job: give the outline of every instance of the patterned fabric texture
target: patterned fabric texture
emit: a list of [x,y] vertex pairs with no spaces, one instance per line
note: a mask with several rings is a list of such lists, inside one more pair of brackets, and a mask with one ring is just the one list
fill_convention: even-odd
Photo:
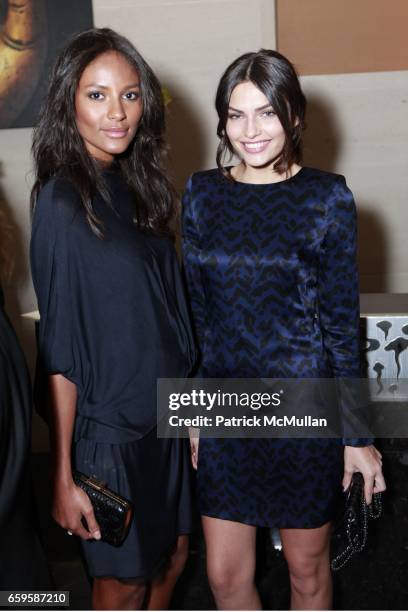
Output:
[[[248,184],[228,180],[217,170],[196,173],[189,180],[183,201],[184,262],[196,333],[201,351],[200,377],[238,378],[249,377],[356,378],[360,376],[359,332],[359,296],[356,257],[356,213],[353,197],[342,176],[304,167],[292,178],[274,184]],[[327,439],[259,440],[233,439],[225,440],[201,439],[199,453],[198,484],[199,503],[202,514],[258,525],[303,528],[317,527],[332,517],[341,489],[342,463],[342,441]],[[366,444],[365,440],[347,440],[348,444]]]

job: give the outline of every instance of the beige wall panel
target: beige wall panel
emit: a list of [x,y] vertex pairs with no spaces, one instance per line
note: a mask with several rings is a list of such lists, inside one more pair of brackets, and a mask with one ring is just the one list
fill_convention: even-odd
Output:
[[308,128],[305,134],[305,163],[344,174],[355,195],[359,213],[361,286],[364,291],[408,292],[408,214],[407,210],[408,196],[408,71],[394,72],[302,77],[302,84],[308,99]]
[[14,241],[13,248],[13,259],[15,263],[15,269],[10,281],[6,286],[6,294],[10,315],[15,325],[20,329],[23,324],[19,313],[33,308],[36,303],[32,290],[30,274],[28,266],[28,254],[30,231],[29,197],[33,178],[31,170],[30,150],[32,129],[18,129],[0,130],[0,205],[6,209],[6,216],[13,228]]
[[407,35],[408,13],[408,0],[277,0],[277,30],[278,50],[298,64],[301,74],[323,74],[396,70],[408,70],[408,39]]

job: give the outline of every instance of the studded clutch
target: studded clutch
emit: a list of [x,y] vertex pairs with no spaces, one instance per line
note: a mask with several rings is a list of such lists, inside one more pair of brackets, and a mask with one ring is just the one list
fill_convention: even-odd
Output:
[[95,478],[88,476],[75,470],[73,475],[75,484],[83,490],[88,496],[92,504],[96,520],[100,528],[101,534],[101,540],[117,547],[123,543],[128,533],[132,518],[133,512],[133,508],[131,502],[108,488],[104,483],[99,481]]
[[360,471],[353,474],[351,483],[347,493],[345,505],[345,510],[339,525],[334,534],[333,543],[336,549],[336,555],[331,562],[331,567],[333,571],[337,571],[343,567],[349,562],[353,555],[362,551],[366,547],[368,532],[368,519],[377,519],[381,516],[382,510],[382,504],[381,493],[373,493],[372,502],[369,506],[365,501],[364,490],[364,480]]

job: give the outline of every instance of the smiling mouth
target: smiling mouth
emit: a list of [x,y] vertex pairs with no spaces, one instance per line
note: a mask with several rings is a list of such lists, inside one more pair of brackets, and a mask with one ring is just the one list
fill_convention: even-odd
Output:
[[263,151],[268,145],[270,141],[271,140],[262,140],[264,141],[250,142],[241,142],[242,145],[245,151],[249,153],[258,153]]
[[122,138],[126,136],[128,132],[128,128],[111,128],[110,129],[106,129],[102,130],[110,137],[115,138]]

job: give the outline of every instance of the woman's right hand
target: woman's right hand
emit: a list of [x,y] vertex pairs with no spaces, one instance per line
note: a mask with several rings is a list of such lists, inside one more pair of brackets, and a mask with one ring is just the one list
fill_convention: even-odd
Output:
[[[65,530],[86,540],[96,539],[97,540],[101,539],[100,529],[95,517],[92,505],[89,498],[85,492],[72,481],[68,485],[63,483],[55,484],[52,515],[55,521]],[[83,524],[82,519],[85,519],[87,529]]]

